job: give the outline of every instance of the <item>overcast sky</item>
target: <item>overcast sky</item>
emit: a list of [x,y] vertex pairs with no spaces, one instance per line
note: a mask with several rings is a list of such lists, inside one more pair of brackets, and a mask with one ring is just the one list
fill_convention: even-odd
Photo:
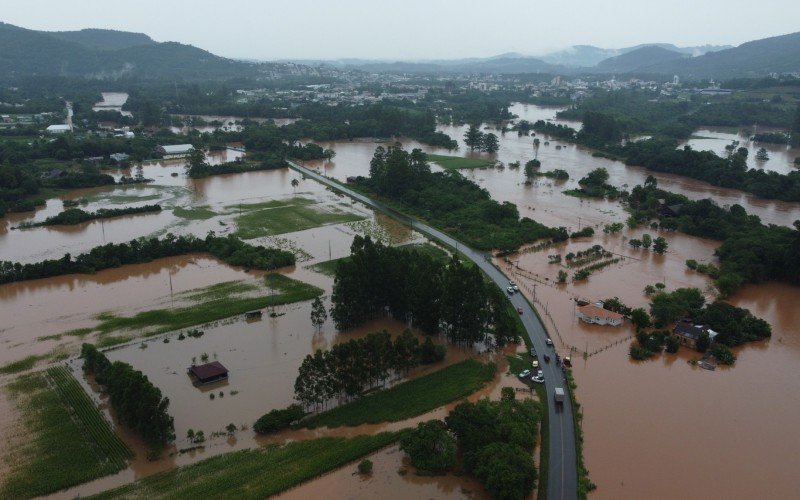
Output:
[[310,58],[326,59],[350,57],[392,59],[418,59],[480,57],[512,52],[535,55],[577,44],[616,48],[651,42],[664,42],[679,45],[726,44],[737,45],[746,41],[800,31],[800,0],[549,0],[446,0],[399,0],[391,3],[378,0],[157,0],[0,0],[0,20],[34,30],[75,30],[90,27],[142,32],[159,41],[175,41],[192,44],[222,56],[257,59]]

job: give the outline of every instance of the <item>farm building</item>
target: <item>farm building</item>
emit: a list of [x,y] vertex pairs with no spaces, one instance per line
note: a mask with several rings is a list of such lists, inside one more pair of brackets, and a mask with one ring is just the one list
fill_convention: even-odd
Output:
[[200,365],[193,365],[188,370],[189,375],[195,378],[198,384],[207,384],[226,379],[228,378],[228,370],[220,363],[216,361]]
[[578,318],[587,323],[593,324],[604,325],[618,326],[622,324],[624,320],[624,315],[605,309],[599,305],[595,304],[588,304],[577,308],[577,314]]
[[156,152],[166,158],[176,158],[186,156],[190,154],[194,149],[193,145],[189,144],[180,144],[178,145],[160,145],[156,147]]

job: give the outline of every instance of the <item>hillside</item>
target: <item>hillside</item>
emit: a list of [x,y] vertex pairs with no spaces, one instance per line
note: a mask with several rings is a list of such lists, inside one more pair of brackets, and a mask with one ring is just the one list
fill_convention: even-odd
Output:
[[694,78],[723,78],[764,76],[771,72],[800,72],[800,32],[743,43],[737,47],[707,54],[693,58],[681,60],[663,61],[641,68],[647,72],[673,74]]
[[102,29],[84,29],[79,31],[42,32],[58,39],[70,42],[75,42],[89,49],[104,50],[117,50],[136,46],[153,44],[157,43],[146,34]]
[[198,48],[173,42],[158,43],[143,34],[98,30],[84,30],[76,32],[40,32],[0,23],[0,75],[7,77],[50,76],[75,76],[93,78],[117,78],[121,76],[134,76],[146,78],[215,79],[252,75],[258,70],[255,65],[222,58]]
[[643,67],[678,59],[683,59],[690,56],[681,53],[657,46],[644,46],[621,55],[609,58],[602,61],[597,64],[594,69],[598,72],[607,73],[626,73],[636,71]]

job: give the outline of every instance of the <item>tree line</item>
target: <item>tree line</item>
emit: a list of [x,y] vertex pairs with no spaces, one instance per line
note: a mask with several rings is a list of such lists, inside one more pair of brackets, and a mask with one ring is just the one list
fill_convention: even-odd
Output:
[[421,346],[418,339],[407,329],[393,341],[389,333],[385,331],[368,334],[364,339],[355,339],[335,345],[332,349],[326,351],[318,350],[312,355],[306,356],[301,365],[294,385],[295,399],[305,407],[320,407],[335,398],[344,398],[351,399],[363,393],[365,389],[384,384],[391,374],[407,373],[411,369],[421,364],[427,364],[443,360],[445,355],[445,347],[434,345],[429,336]]
[[480,250],[515,250],[523,244],[542,238],[553,237],[558,232],[526,217],[520,219],[517,206],[509,202],[499,203],[491,198],[489,193],[455,171],[431,172],[425,153],[417,149],[409,153],[400,148],[391,147],[387,149],[378,146],[370,163],[370,175],[368,179],[358,178],[357,182],[371,191],[400,204],[404,211],[424,219],[445,232],[456,234],[468,244]]
[[163,238],[141,238],[118,244],[111,243],[96,247],[74,258],[68,253],[60,259],[50,259],[34,263],[23,264],[16,262],[4,261],[0,263],[0,284],[35,279],[78,273],[85,274],[129,264],[149,262],[159,258],[203,252],[208,253],[231,265],[268,270],[295,264],[295,257],[293,253],[278,249],[251,245],[231,235],[219,237],[210,232],[205,238],[199,238],[192,235],[176,236],[170,233]]
[[150,382],[146,375],[136,370],[129,364],[119,361],[112,362],[92,344],[83,343],[80,356],[84,359],[83,367],[84,371],[94,375],[96,382],[101,385],[107,394],[119,420],[153,446],[163,445],[175,439],[174,420],[167,412],[170,400],[162,395],[161,391]]
[[93,220],[111,218],[127,215],[156,212],[160,212],[163,208],[158,204],[135,207],[113,208],[101,208],[94,212],[88,212],[78,208],[69,208],[54,216],[48,217],[44,221],[36,223],[24,223],[20,224],[19,228],[28,228],[44,226],[61,225],[73,225]]
[[397,320],[409,321],[427,334],[445,333],[451,341],[469,343],[482,342],[490,332],[496,343],[502,345],[518,338],[517,324],[507,300],[497,287],[487,284],[477,266],[464,264],[455,255],[447,263],[414,250],[386,246],[367,237],[356,236],[351,247],[351,257],[339,262],[335,274],[332,297],[331,315],[338,329],[352,328],[388,313]]

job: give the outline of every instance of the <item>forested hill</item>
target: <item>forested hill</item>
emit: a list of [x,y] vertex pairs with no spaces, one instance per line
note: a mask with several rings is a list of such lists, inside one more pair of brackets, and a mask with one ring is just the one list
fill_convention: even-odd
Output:
[[123,76],[136,76],[146,78],[178,78],[182,80],[227,78],[253,75],[259,68],[255,65],[223,58],[198,48],[173,42],[157,43],[145,35],[105,30],[85,30],[78,32],[46,32],[29,30],[0,22],[0,75],[7,77],[50,76],[79,76],[93,78],[115,78]]
[[136,46],[156,44],[148,35],[141,33],[126,32],[122,31],[99,29],[85,29],[78,31],[39,32],[65,41],[78,43],[89,49],[104,50],[117,50]]
[[663,62],[686,58],[690,56],[678,52],[657,46],[644,46],[618,56],[606,59],[598,63],[595,68],[599,72],[617,73],[618,72],[630,72],[635,71],[641,67]]
[[800,71],[800,32],[748,42],[733,48],[709,53],[698,57],[660,62],[638,68],[638,71],[650,73],[677,74],[685,77],[722,79],[726,78],[763,76],[772,72],[783,73]]

